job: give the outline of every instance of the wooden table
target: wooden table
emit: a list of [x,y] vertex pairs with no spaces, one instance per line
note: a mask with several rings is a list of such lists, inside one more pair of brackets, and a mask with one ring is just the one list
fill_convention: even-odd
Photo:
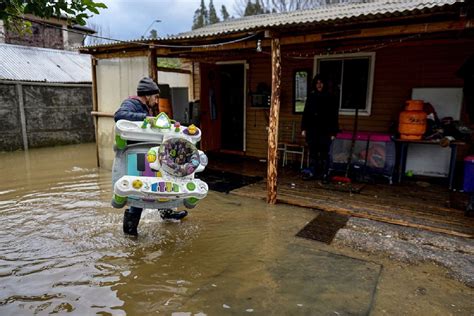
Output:
[[[398,168],[398,182],[400,183],[404,174],[405,174],[407,154],[409,144],[421,144],[436,145],[440,146],[439,140],[416,140],[394,139],[400,146],[400,158]],[[451,141],[448,146],[451,148],[448,177],[449,189],[452,190],[453,188],[454,173],[455,169],[457,150],[457,146],[467,144],[461,141]]]

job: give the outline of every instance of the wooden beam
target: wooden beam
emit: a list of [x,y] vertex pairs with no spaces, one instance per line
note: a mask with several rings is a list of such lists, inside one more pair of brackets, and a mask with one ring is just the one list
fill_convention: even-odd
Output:
[[[92,113],[97,112],[98,110],[98,102],[97,81],[97,73],[96,69],[97,65],[97,59],[93,56],[91,56],[91,60],[92,80],[92,93],[93,109]],[[95,138],[96,144],[96,161],[97,167],[100,167],[99,151],[98,144],[98,117],[93,115],[94,119]]]
[[92,95],[93,107],[93,111],[98,111],[98,103],[97,84],[97,67],[98,59],[93,56],[91,56],[91,61],[92,81]]
[[279,120],[280,102],[281,68],[281,55],[280,38],[272,38],[272,84],[271,105],[269,117],[268,144],[267,184],[267,203],[271,204],[275,204],[277,199],[277,152],[278,130]]
[[148,53],[147,50],[134,51],[126,50],[122,50],[120,51],[109,52],[99,53],[92,53],[93,56],[98,59],[104,59],[121,58],[136,57],[140,57],[147,56]]
[[105,117],[114,118],[114,113],[101,112],[97,111],[91,111],[91,115],[95,117]]
[[[474,28],[474,19],[462,19],[464,20],[413,24],[411,25],[397,25],[386,27],[379,27],[355,28],[347,31],[327,32],[321,32],[296,36],[290,35],[282,36],[280,42],[281,46],[340,40],[353,39],[361,39],[410,35],[419,34],[427,34],[441,32],[455,32]],[[179,54],[187,54],[188,57],[200,52],[217,52],[244,49],[256,49],[256,39],[251,39],[244,42],[240,42],[214,47],[197,47],[179,52],[170,51],[168,55]],[[267,39],[262,39],[261,46],[265,48],[271,47],[271,41]]]
[[300,44],[330,40],[354,39],[359,38],[368,38],[390,36],[395,36],[417,34],[422,34],[452,31],[459,31],[473,27],[473,20],[461,20],[459,21],[450,21],[404,25],[399,25],[387,27],[364,28],[352,30],[352,32],[346,32],[322,33],[294,36],[282,38],[281,44],[284,45]]
[[157,57],[156,50],[152,48],[149,50],[148,57],[148,71],[149,77],[153,79],[157,84],[158,82],[158,76]]
[[[149,53],[149,48],[126,47],[121,49],[115,48],[98,52],[90,51],[85,51],[81,50],[82,53],[86,53],[92,55],[98,59],[110,59],[115,58],[134,57],[147,56]],[[167,56],[170,54],[170,50],[166,48],[155,48],[156,52],[157,52],[157,56]]]
[[158,71],[165,72],[175,73],[188,74],[189,74],[190,76],[191,72],[190,70],[175,68],[161,67],[157,67]]
[[195,81],[195,74],[196,76],[195,69],[195,63],[192,61],[191,79],[192,89],[192,100],[195,100],[196,98],[196,85],[194,79]]

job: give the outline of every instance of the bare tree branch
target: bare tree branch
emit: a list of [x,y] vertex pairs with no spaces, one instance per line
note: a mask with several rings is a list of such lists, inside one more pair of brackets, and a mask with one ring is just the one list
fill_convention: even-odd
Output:
[[[288,12],[298,10],[311,9],[316,8],[323,5],[339,3],[354,2],[365,2],[369,0],[259,0],[260,4],[264,9],[265,12]],[[234,6],[234,10],[238,16],[245,16],[246,7],[250,4],[254,4],[257,0],[235,0]]]

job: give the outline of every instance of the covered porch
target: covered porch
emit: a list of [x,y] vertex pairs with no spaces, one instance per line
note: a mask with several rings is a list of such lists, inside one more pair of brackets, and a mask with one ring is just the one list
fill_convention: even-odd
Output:
[[[282,167],[280,163],[278,171],[277,198],[276,202],[362,218],[456,236],[474,238],[474,218],[465,216],[464,211],[468,198],[465,194],[448,190],[447,185],[444,181],[425,181],[428,179],[418,178],[391,185],[382,180],[372,183],[354,183],[354,188],[360,189],[360,193],[351,193],[348,186],[333,184],[325,185],[318,180],[306,181],[302,180],[301,174],[297,169],[290,166]],[[226,159],[226,155],[211,156],[209,168],[225,172],[242,174],[246,176],[258,176],[264,178],[261,181],[238,188],[228,193],[232,195],[263,199],[267,198],[266,162],[243,157],[239,159]]]
[[[419,0],[408,3],[375,2],[329,6],[307,11],[250,17],[228,21],[174,36],[142,42],[119,43],[87,48],[83,50],[106,62],[120,55],[130,59],[137,55],[147,56],[150,76],[156,79],[156,56],[189,60],[192,68],[193,109],[198,108],[199,126],[204,133],[200,146],[205,152],[232,153],[232,158],[210,159],[208,168],[242,174],[261,176],[264,180],[232,191],[229,193],[267,199],[269,203],[286,203],[459,236],[473,238],[474,220],[463,216],[463,205],[467,196],[459,195],[434,181],[406,181],[401,184],[365,184],[359,195],[322,186],[318,181],[302,182],[299,171],[281,167],[278,160],[280,142],[289,142],[304,146],[304,140],[299,132],[304,98],[299,96],[300,87],[308,92],[310,80],[315,74],[326,71],[333,76],[333,88],[340,94],[339,123],[342,130],[351,131],[354,127],[356,102],[359,110],[359,131],[395,136],[397,128],[396,123],[405,101],[412,98],[416,89],[428,89],[438,91],[442,88],[462,93],[463,79],[456,76],[456,72],[473,51],[474,43],[472,7],[461,1],[444,0],[434,5],[429,1]],[[359,79],[365,83],[360,96],[362,101],[349,97],[355,82]],[[455,111],[459,119],[471,125],[473,121],[468,118],[465,107],[460,100]],[[422,162],[450,152],[448,148],[433,145],[437,151]],[[446,112],[438,110],[442,116],[449,116],[454,107],[450,102],[444,102]],[[463,146],[457,156],[459,161],[468,154],[469,146]],[[344,89],[344,78],[351,78]]]

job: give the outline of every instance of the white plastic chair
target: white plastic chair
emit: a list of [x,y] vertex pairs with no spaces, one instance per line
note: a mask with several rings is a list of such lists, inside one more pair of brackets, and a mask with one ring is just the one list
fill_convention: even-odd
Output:
[[282,166],[286,166],[288,163],[288,154],[300,155],[300,167],[302,170],[304,165],[305,151],[305,145],[297,142],[296,139],[296,124],[295,120],[290,122],[283,122],[279,129],[279,140],[277,150],[282,153]]

